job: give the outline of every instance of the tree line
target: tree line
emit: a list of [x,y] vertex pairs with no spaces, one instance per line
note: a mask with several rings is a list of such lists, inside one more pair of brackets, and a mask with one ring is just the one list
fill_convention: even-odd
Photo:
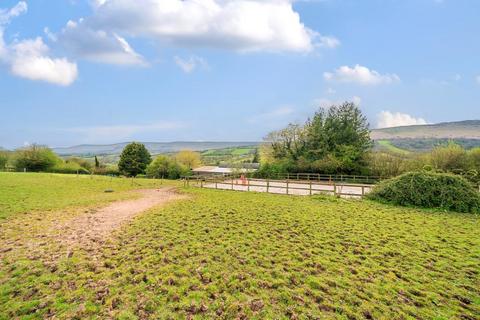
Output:
[[160,155],[152,159],[151,155],[144,145],[140,143],[133,142],[126,146],[122,152],[118,165],[108,165],[101,163],[95,155],[93,161],[76,157],[72,157],[65,159],[61,158],[48,147],[34,144],[17,150],[12,152],[6,151],[0,151],[0,171],[10,169],[15,171],[64,173],[71,174],[123,175],[129,177],[133,177],[141,175],[156,178],[178,179],[182,176],[191,174],[191,170],[201,164],[200,154],[196,152],[185,150],[179,152],[172,156]]
[[278,174],[295,173],[348,174],[379,176],[387,178],[394,177],[407,172],[423,170],[428,171],[452,173],[462,176],[475,183],[480,182],[480,148],[466,149],[452,141],[435,146],[430,152],[398,153],[391,151],[374,150],[370,134],[369,123],[356,104],[348,102],[338,105],[334,105],[328,108],[321,108],[309,119],[303,124],[290,124],[285,128],[268,134],[261,148],[261,166],[256,176],[263,177],[273,177]]

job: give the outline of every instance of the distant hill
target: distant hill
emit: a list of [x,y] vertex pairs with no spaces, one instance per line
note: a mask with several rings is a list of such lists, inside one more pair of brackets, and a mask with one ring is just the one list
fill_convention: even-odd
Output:
[[[247,146],[255,146],[259,144],[259,142],[169,142],[165,143],[159,142],[143,142],[151,154],[159,154],[176,152],[187,149],[195,151],[200,151]],[[53,151],[62,156],[81,156],[104,155],[117,155],[121,153],[123,149],[129,142],[124,143],[106,145],[82,145],[60,148],[53,148]]]
[[373,140],[416,139],[469,139],[480,140],[480,120],[467,120],[469,121],[450,122],[428,125],[420,125],[397,127],[392,128],[376,129],[372,130],[371,135]]
[[396,153],[407,153],[410,151],[426,151],[430,150],[436,146],[446,144],[451,140],[467,149],[476,147],[480,147],[480,120],[467,120],[469,121],[452,122],[429,125],[421,125],[397,127],[392,128],[376,129],[372,130],[371,135],[377,149],[385,150]]

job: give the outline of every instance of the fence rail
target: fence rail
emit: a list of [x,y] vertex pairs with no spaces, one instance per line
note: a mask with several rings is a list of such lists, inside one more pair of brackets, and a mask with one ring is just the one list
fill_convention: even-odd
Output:
[[[317,179],[313,180],[311,175],[307,180],[304,176],[299,175],[295,175],[296,180],[289,177],[282,179],[272,179],[242,178],[233,175],[228,177],[222,176],[203,176],[183,177],[185,187],[191,186],[203,188],[243,191],[251,191],[292,195],[311,195],[325,193],[345,197],[363,197],[372,189],[373,184],[346,182],[349,180],[339,181],[331,176],[324,176],[329,179],[322,179],[316,175]],[[374,181],[370,178],[369,181]]]

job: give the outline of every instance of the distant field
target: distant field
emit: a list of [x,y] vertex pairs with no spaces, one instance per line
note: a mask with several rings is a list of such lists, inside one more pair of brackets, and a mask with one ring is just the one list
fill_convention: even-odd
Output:
[[221,162],[234,163],[249,162],[253,159],[256,146],[247,146],[243,147],[237,147],[221,149],[212,150],[208,150],[201,153],[202,161],[205,164],[209,165],[213,165],[217,164]]
[[[59,319],[213,319],[478,319],[480,315],[480,255],[480,216],[396,208],[365,201],[341,200],[329,197],[305,198],[274,195],[198,189],[184,190],[191,198],[160,209],[154,209],[137,218],[132,224],[117,231],[111,242],[105,243],[103,251],[95,255],[79,249],[68,255],[57,244],[47,241],[49,228],[56,219],[66,220],[83,212],[72,209],[72,205],[92,205],[129,195],[125,193],[106,195],[101,192],[107,185],[107,181],[91,182],[63,176],[10,174],[5,182],[6,175],[0,176],[0,194],[8,190],[9,196],[0,197],[0,206],[9,218],[0,222],[0,299],[0,319],[38,319],[55,317]],[[118,180],[115,188],[125,191],[132,188],[128,180]],[[19,210],[11,197],[25,202]],[[23,190],[20,196],[10,189]]]
[[381,149],[384,149],[391,152],[405,155],[411,153],[407,150],[399,148],[392,144],[392,142],[387,140],[380,140],[376,142]]

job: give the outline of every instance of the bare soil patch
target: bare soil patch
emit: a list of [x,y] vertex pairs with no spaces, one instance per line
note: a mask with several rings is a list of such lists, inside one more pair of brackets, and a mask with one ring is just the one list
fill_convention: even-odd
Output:
[[97,209],[91,209],[76,217],[55,227],[58,241],[69,249],[78,246],[88,250],[96,248],[104,243],[112,232],[131,220],[138,215],[154,207],[160,206],[185,197],[177,193],[175,188],[165,188],[161,189],[154,189],[140,190],[134,191],[142,195],[138,199],[115,202],[105,207]]

